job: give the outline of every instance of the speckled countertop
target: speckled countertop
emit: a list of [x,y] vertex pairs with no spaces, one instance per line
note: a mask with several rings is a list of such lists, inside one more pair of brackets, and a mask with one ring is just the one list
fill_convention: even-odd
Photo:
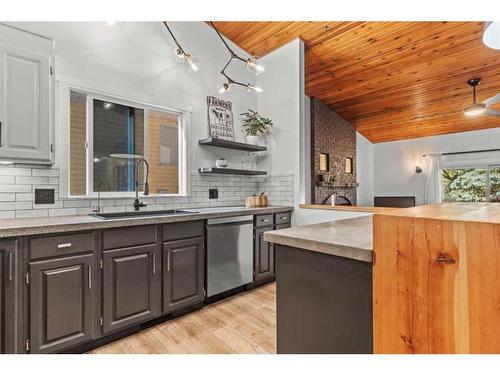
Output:
[[109,228],[126,226],[167,223],[207,219],[212,218],[227,217],[241,215],[266,214],[292,211],[294,207],[286,206],[271,206],[264,208],[224,207],[199,208],[185,209],[198,212],[191,214],[181,214],[166,216],[148,216],[119,219],[102,219],[87,215],[38,218],[4,219],[0,220],[0,238],[52,233]]
[[285,229],[266,232],[264,235],[264,240],[269,242],[343,257],[368,262],[372,262],[373,239],[372,226],[372,216],[362,217],[328,222]]

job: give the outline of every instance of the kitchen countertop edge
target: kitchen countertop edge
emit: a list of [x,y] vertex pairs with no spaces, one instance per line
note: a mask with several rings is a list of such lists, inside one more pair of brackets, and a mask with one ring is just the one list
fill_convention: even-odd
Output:
[[[273,243],[335,256],[371,263],[373,259],[373,246],[369,246],[356,244],[357,239],[353,238],[353,245],[348,245],[340,242],[333,234],[331,238],[321,240],[317,239],[316,233],[320,231],[324,233],[325,225],[331,226],[352,224],[357,225],[361,222],[369,232],[368,236],[371,241],[372,233],[371,217],[364,217],[362,218],[354,218],[297,227],[289,229],[277,230],[264,233],[264,240]],[[310,232],[306,235],[296,234],[300,230]],[[369,222],[364,223],[368,218]]]
[[0,219],[0,238],[7,238],[43,234],[70,232],[141,225],[156,224],[162,224],[187,221],[204,220],[211,218],[218,218],[245,215],[270,214],[293,211],[293,206],[270,206],[263,208],[256,208],[234,207],[234,211],[229,207],[197,208],[186,209],[200,212],[194,214],[163,216],[152,216],[131,218],[113,219],[101,219],[88,215],[33,218],[5,219]]

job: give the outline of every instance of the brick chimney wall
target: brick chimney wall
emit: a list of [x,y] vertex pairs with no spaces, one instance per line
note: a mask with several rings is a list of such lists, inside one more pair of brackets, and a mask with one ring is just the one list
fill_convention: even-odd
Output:
[[[311,149],[313,153],[311,157],[312,185],[312,192],[311,196],[313,204],[321,204],[331,193],[335,192],[339,195],[347,197],[356,206],[356,130],[350,123],[329,108],[319,100],[315,98],[311,98]],[[334,179],[335,183],[342,184],[355,185],[351,187],[322,187],[317,185],[321,182],[320,162],[320,153],[324,153],[329,155],[329,159],[330,171],[334,173]],[[345,158],[352,158],[353,169],[353,173],[349,174],[345,172]]]

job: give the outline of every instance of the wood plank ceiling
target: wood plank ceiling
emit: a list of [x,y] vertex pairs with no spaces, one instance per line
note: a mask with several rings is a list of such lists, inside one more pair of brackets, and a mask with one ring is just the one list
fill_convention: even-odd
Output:
[[484,116],[474,118],[466,117],[461,111],[472,102],[472,92],[466,80],[479,76],[483,81],[478,90],[478,97],[480,101],[500,92],[500,51],[488,48],[482,42],[483,22],[214,22],[221,32],[251,55],[262,56],[296,38],[301,38],[305,44],[305,65],[306,95],[319,99],[354,125],[360,133],[373,142],[381,142],[490,128],[500,126],[500,118]]

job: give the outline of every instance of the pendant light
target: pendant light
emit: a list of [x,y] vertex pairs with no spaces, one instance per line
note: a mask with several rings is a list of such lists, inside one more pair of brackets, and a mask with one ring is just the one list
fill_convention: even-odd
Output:
[[244,63],[249,71],[257,75],[265,72],[265,66],[262,60],[255,57],[250,57],[245,59],[236,54],[233,49],[231,49],[223,37],[213,23],[214,22],[210,22],[210,24],[216,32],[229,52],[230,56],[228,61],[220,72],[225,79],[222,83],[218,85],[218,92],[222,94],[230,90],[231,85],[236,85],[246,87],[248,91],[259,93],[263,92],[263,89],[259,86],[254,84],[248,83],[246,84],[242,82],[234,80],[226,73],[226,69],[233,60],[238,60]]
[[200,70],[200,63],[198,59],[185,51],[181,46],[175,37],[168,25],[166,21],[162,21],[164,25],[170,34],[176,45],[176,47],[174,50],[176,60],[182,63],[186,64],[187,67],[193,71],[196,72]]

